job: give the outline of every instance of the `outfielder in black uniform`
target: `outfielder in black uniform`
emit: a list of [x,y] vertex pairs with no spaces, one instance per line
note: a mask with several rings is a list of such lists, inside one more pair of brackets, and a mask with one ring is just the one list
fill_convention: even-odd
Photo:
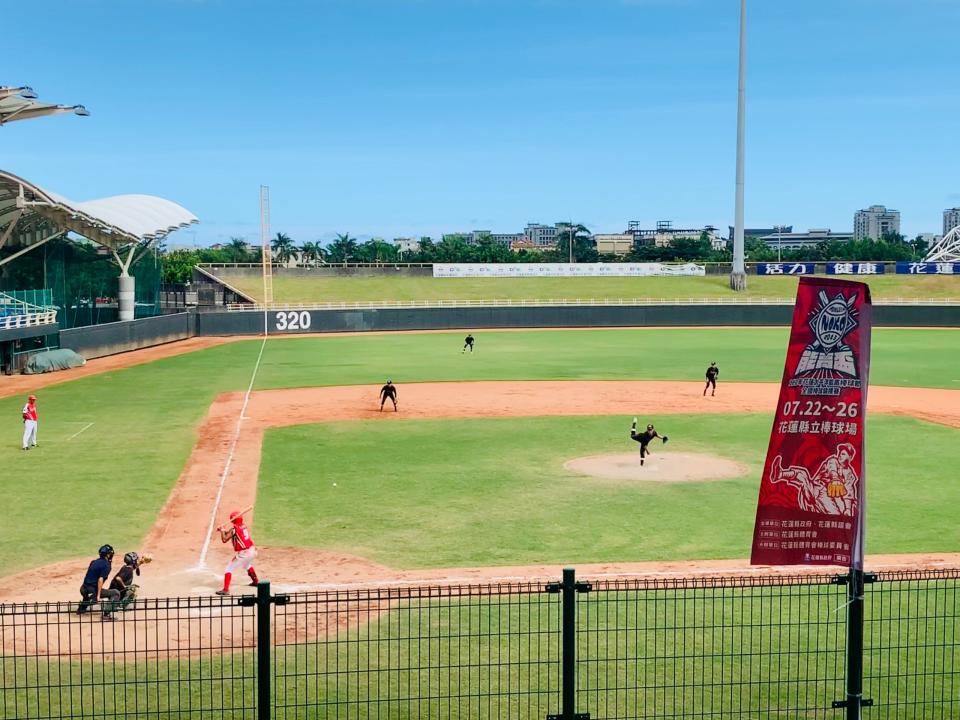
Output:
[[645,432],[641,433],[636,433],[637,423],[637,418],[634,416],[630,433],[630,438],[640,444],[641,460],[641,466],[644,466],[644,460],[647,455],[652,454],[648,447],[649,443],[655,438],[661,438],[663,443],[667,443],[669,439],[666,435],[660,436],[655,429],[653,424],[648,424]]
[[711,397],[715,395],[716,387],[716,379],[719,374],[719,369],[714,361],[710,365],[707,369],[705,374],[706,380],[706,384],[702,395],[705,396],[708,389],[712,387]]
[[381,389],[380,394],[381,402],[380,411],[382,412],[384,404],[388,398],[392,401],[395,412],[397,411],[397,389],[389,379],[386,384]]
[[468,334],[465,339],[465,344],[462,351],[464,354],[469,346],[471,354],[473,351],[473,347],[475,339],[472,334]]

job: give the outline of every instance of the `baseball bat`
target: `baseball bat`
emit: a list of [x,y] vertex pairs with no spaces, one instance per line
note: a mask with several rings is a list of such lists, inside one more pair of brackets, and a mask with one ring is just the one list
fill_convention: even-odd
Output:
[[[252,505],[245,508],[239,512],[240,515],[244,515],[253,509],[254,505]],[[222,524],[217,527],[217,531],[221,531],[230,525],[230,521]]]

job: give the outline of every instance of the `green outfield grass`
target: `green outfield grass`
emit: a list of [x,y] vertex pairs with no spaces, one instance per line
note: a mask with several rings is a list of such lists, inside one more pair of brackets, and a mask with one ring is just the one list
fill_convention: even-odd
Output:
[[[0,446],[0,466],[6,509],[0,540],[0,573],[5,575],[37,565],[93,553],[104,541],[125,549],[135,548],[152,525],[196,441],[196,430],[214,397],[221,392],[246,389],[261,342],[243,341],[123,370],[67,382],[39,390],[40,449],[24,453],[19,449],[22,396],[0,399],[4,441]],[[271,388],[343,384],[380,385],[388,377],[401,384],[429,380],[533,379],[700,379],[706,362],[717,360],[722,368],[720,391],[725,380],[780,380],[787,334],[785,329],[477,332],[477,353],[461,356],[461,333],[371,335],[367,336],[278,339],[268,343],[256,387]],[[933,330],[879,330],[874,333],[873,383],[959,388],[960,332]],[[61,597],[75,593],[74,584],[50,592]]]
[[[743,462],[749,470],[742,478],[714,482],[658,483],[600,481],[564,470],[564,461],[596,453],[637,451],[627,435],[628,417],[575,417],[389,422],[370,421],[299,426],[268,431],[265,438],[258,495],[258,531],[268,544],[302,545],[349,552],[397,568],[729,558],[747,557],[751,543],[758,485],[773,415],[657,416],[658,430],[671,436],[670,446],[655,446],[655,452],[684,451],[715,453]],[[904,418],[874,416],[869,425],[869,552],[957,551],[955,539],[945,534],[960,498],[954,467],[960,459],[960,431]]]
[[[735,294],[729,289],[729,276],[630,278],[626,277],[576,278],[447,278],[417,277],[290,277],[279,272],[272,277],[275,302],[304,303],[377,301],[529,299],[702,298],[792,298],[796,295],[797,277],[749,276],[747,292]],[[960,277],[939,276],[883,275],[868,279],[874,298],[960,298]],[[254,298],[262,299],[263,286],[260,277],[226,271],[218,269],[218,276]]]

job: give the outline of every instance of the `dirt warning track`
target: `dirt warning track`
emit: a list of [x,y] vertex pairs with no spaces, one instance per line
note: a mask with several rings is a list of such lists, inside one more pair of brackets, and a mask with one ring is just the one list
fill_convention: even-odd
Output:
[[[701,382],[527,381],[411,384],[400,387],[400,412],[379,412],[378,387],[357,386],[271,390],[251,393],[220,504],[222,517],[229,508],[255,504],[263,434],[267,428],[318,422],[371,419],[393,422],[416,419],[642,414],[646,419],[668,414],[772,412],[779,396],[776,383],[723,383],[719,396],[703,398]],[[206,567],[197,566],[245,394],[228,393],[216,399],[198,429],[198,439],[187,464],[142,547],[155,554],[155,563],[147,568],[142,584],[145,596],[208,594],[217,588],[230,550],[214,541]],[[321,551],[262,546],[258,564],[280,590],[400,583],[477,582],[555,577],[559,566],[460,568],[409,571],[385,567],[361,558]],[[875,387],[870,390],[870,413],[911,416],[960,428],[960,390]],[[7,602],[72,599],[89,558],[67,561],[0,579],[0,600]],[[582,573],[610,576],[649,576],[730,573],[777,573],[776,569],[751,568],[746,560],[692,561],[579,565]],[[922,555],[870,557],[871,569],[960,566],[960,554],[926,554]],[[256,537],[255,515],[250,519]]]

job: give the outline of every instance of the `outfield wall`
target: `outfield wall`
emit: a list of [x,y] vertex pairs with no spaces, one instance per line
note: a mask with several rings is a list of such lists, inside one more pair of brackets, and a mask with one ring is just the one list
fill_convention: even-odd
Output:
[[[651,305],[647,306],[580,306],[349,309],[329,310],[271,310],[264,315],[263,311],[184,313],[60,330],[60,347],[72,349],[88,359],[135,350],[197,336],[261,335],[266,321],[268,333],[276,334],[463,329],[600,327],[786,326],[791,322],[792,305]],[[881,306],[874,306],[874,325],[902,327],[960,327],[960,306]]]
[[188,312],[175,314],[61,330],[59,334],[59,347],[71,349],[87,359],[95,358],[144,348],[190,338],[196,335],[196,314]]
[[[266,322],[269,334],[295,334],[308,332],[387,331],[454,329],[673,326],[763,326],[790,324],[793,305],[655,305],[651,306],[563,306],[541,307],[493,307],[268,311]],[[874,306],[874,323],[880,326],[960,327],[960,306]],[[238,311],[199,314],[197,320],[197,335],[230,335],[263,333],[264,312]]]

